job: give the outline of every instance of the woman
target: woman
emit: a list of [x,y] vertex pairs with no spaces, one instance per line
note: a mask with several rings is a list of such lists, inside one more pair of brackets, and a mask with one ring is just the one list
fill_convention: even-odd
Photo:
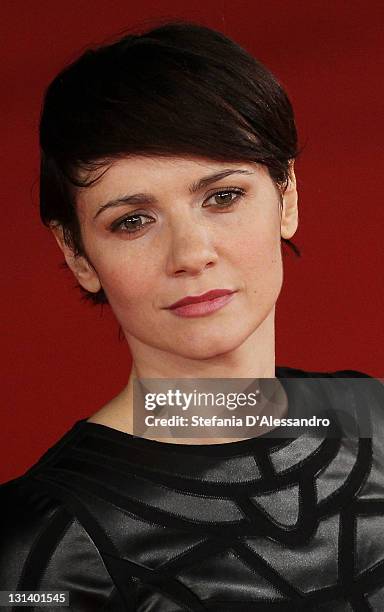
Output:
[[[77,424],[24,475],[2,487],[1,589],[23,591],[68,591],[70,610],[164,612],[212,610],[384,610],[384,544],[382,532],[384,509],[383,457],[380,447],[384,393],[379,382],[355,371],[309,372],[275,365],[274,314],[283,279],[281,239],[289,245],[299,223],[294,166],[298,142],[292,109],[287,96],[270,72],[224,35],[193,24],[169,24],[140,35],[126,36],[114,44],[88,51],[55,78],[46,93],[41,122],[41,213],[43,222],[50,227],[83,293],[95,303],[109,302],[129,345],[133,364],[127,387],[98,412]],[[269,426],[258,435],[234,441],[227,437],[150,439],[134,435],[133,390],[135,379],[273,379],[281,384],[287,399],[277,416],[293,416],[305,405],[333,411],[345,402],[372,417],[374,437],[327,436],[323,431],[300,430],[299,435],[280,438],[281,429]]]

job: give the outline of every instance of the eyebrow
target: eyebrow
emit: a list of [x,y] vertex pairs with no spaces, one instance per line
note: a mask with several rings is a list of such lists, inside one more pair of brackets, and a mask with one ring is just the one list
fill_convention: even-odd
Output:
[[[143,193],[138,193],[130,195],[125,195],[109,201],[99,207],[94,217],[95,220],[105,209],[119,206],[124,204],[135,205],[153,203],[157,200],[152,195]],[[223,169],[225,170],[206,176],[191,184],[188,191],[193,194],[205,188],[211,184],[227,177],[233,174],[241,174],[246,175],[255,174],[252,171],[243,169]]]

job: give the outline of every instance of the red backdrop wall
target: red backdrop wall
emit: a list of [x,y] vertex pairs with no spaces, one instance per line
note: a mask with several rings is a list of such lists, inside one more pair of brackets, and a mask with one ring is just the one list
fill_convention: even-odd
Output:
[[81,302],[69,273],[59,267],[62,259],[54,241],[38,220],[38,156],[37,131],[42,92],[55,73],[88,45],[101,42],[128,27],[167,18],[190,19],[218,29],[237,40],[275,72],[287,89],[295,106],[303,152],[297,166],[300,200],[300,227],[294,239],[303,252],[300,260],[288,251],[285,260],[285,284],[278,303],[276,323],[277,364],[316,370],[357,369],[384,378],[383,341],[383,134],[384,55],[382,29],[384,13],[381,2],[343,1],[216,0],[201,3],[166,0],[143,0],[139,3],[115,0],[1,0],[0,12],[2,50],[1,73],[1,171],[3,296],[1,370],[3,374],[0,443],[1,452],[0,481],[18,475],[77,420],[92,414],[127,382],[130,363],[128,349],[118,338],[118,327],[108,309],[93,308]]

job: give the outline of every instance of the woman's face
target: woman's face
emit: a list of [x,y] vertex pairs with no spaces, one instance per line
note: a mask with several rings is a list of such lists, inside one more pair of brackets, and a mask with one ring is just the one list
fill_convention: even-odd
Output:
[[[236,349],[256,330],[273,310],[282,286],[281,231],[280,195],[264,166],[248,163],[229,163],[197,158],[175,157],[136,157],[117,160],[93,186],[78,190],[77,205],[85,252],[94,269],[86,265],[81,258],[71,265],[81,284],[88,290],[95,291],[102,287],[134,354],[134,347],[143,345],[192,359],[207,359]],[[297,224],[295,189],[292,183],[284,197],[288,201],[282,219],[284,237],[292,237]],[[187,296],[198,296],[214,290],[226,290],[227,294],[187,307],[169,308]]]

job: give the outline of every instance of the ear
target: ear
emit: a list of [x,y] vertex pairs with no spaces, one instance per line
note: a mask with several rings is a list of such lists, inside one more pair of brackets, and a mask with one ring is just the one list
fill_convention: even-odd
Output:
[[101,284],[97,273],[85,257],[81,255],[75,255],[73,249],[65,242],[64,238],[63,227],[59,224],[51,224],[50,228],[65,258],[66,263],[73,273],[80,285],[86,290],[93,293],[98,292],[101,288]]
[[294,169],[294,162],[293,159],[290,163],[289,174],[289,179],[287,187],[282,196],[281,230],[281,238],[290,239],[296,232],[298,225],[298,197],[296,185],[296,179]]

